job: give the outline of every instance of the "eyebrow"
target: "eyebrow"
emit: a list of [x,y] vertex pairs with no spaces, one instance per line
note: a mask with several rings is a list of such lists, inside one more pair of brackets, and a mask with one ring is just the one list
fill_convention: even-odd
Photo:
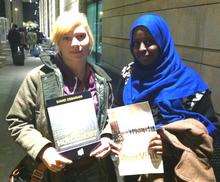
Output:
[[85,32],[75,32],[77,33],[73,33],[73,35],[78,35],[81,34],[79,35],[84,34],[88,34]]
[[63,36],[72,36],[72,34],[68,33],[66,34],[61,35]]

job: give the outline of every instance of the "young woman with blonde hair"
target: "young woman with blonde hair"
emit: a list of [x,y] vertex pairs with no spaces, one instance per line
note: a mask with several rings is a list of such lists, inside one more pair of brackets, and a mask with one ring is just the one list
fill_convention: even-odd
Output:
[[[7,121],[9,124],[9,130],[13,139],[27,152],[26,163],[27,172],[34,162],[40,162],[47,172],[44,173],[44,181],[81,182],[81,181],[88,182],[102,182],[115,181],[115,176],[111,161],[106,155],[110,149],[110,140],[106,137],[101,138],[103,146],[93,151],[93,157],[77,162],[66,158],[57,152],[54,146],[52,137],[50,131],[45,106],[45,102],[50,99],[66,95],[81,93],[86,90],[90,92],[94,102],[100,131],[103,130],[107,122],[107,116],[106,112],[107,108],[111,107],[112,101],[112,96],[111,79],[101,68],[96,65],[91,64],[86,61],[91,51],[93,44],[93,37],[86,18],[84,14],[65,12],[57,19],[53,29],[51,38],[58,48],[57,54],[53,55],[42,54],[41,59],[44,64],[30,71],[23,82],[17,94],[13,104],[7,116]],[[27,181],[31,178],[24,175],[20,177]],[[105,158],[102,160],[97,160],[97,158]]]

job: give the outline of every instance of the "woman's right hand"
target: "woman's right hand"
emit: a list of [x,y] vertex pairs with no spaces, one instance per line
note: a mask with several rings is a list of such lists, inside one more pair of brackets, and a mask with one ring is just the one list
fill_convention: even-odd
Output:
[[41,159],[46,167],[50,170],[54,172],[57,172],[61,170],[65,167],[66,164],[71,164],[72,162],[72,161],[64,157],[57,152],[55,148],[51,147],[49,147],[45,149],[41,157]]
[[103,137],[102,139],[101,137],[101,145],[94,150],[90,153],[90,156],[93,156],[97,158],[101,158],[101,159],[105,157],[111,153],[117,155],[119,155],[120,149],[120,145],[119,145],[115,143],[114,142],[114,141],[107,137]]

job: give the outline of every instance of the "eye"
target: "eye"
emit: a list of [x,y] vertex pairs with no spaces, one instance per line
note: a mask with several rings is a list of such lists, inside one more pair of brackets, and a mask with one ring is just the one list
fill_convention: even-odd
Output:
[[72,37],[70,36],[66,36],[66,35],[62,37],[62,40],[65,41],[72,41]]
[[139,48],[140,44],[140,42],[136,41],[134,42],[133,43],[133,47],[135,48]]
[[143,43],[146,44],[144,45],[148,47],[153,44],[152,43],[152,42],[148,40],[144,40]]
[[79,41],[81,41],[85,39],[86,35],[85,33],[81,33],[76,35],[76,39]]
[[151,41],[147,40],[142,40],[144,41],[139,42],[141,41],[135,41],[133,44],[134,49],[135,48],[139,48],[142,42],[143,42],[146,47],[148,47],[152,45],[153,43]]

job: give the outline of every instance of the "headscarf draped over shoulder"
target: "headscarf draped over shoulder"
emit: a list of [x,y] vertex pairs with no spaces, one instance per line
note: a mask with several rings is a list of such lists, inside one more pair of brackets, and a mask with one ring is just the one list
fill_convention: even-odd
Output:
[[155,60],[153,64],[145,66],[141,65],[134,57],[134,63],[131,77],[128,80],[124,88],[123,95],[123,100],[124,104],[130,104],[144,101],[148,101],[158,106],[164,119],[160,124],[165,124],[174,121],[192,117],[200,121],[208,128],[209,132],[213,132],[215,129],[214,125],[206,118],[200,114],[185,110],[181,104],[181,99],[197,93],[206,91],[208,87],[197,72],[184,64],[177,51],[167,23],[162,17],[156,14],[145,14],[136,19],[133,23],[130,30],[130,46],[132,52],[133,38],[133,34],[135,29],[140,26],[146,28],[153,37],[160,49],[160,56]]

